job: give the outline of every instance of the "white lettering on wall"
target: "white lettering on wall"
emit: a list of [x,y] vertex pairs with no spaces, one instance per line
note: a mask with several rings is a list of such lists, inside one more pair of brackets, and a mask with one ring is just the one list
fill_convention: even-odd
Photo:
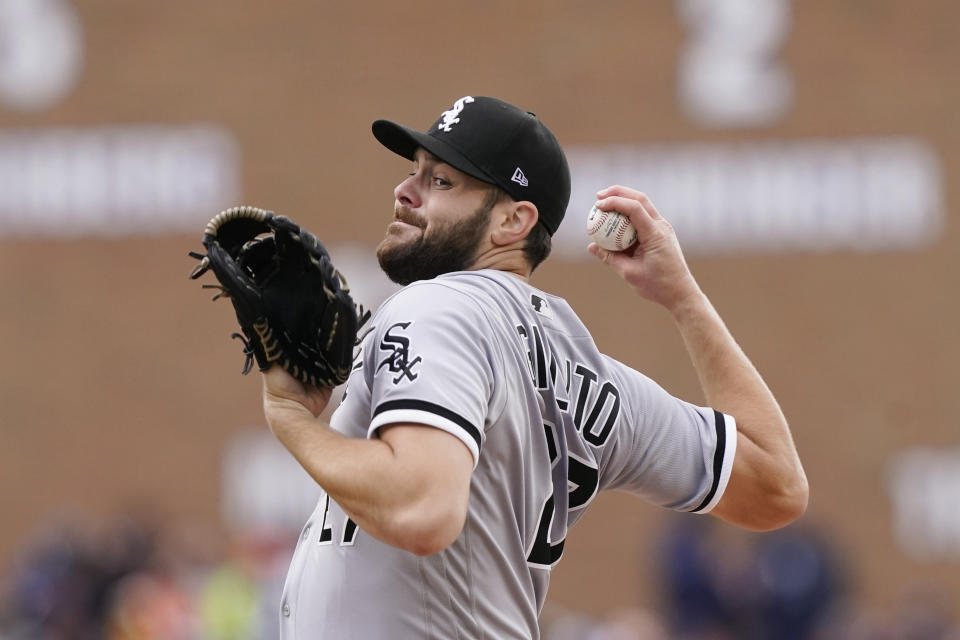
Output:
[[703,255],[746,252],[855,250],[864,251],[907,250],[926,247],[939,237],[944,221],[943,187],[939,157],[931,147],[915,138],[870,139],[756,143],[581,147],[567,149],[573,181],[569,213],[554,239],[555,254],[585,260],[587,239],[583,226],[598,189],[615,183],[631,186],[646,192],[663,215],[673,224],[686,253]]
[[56,236],[145,234],[196,231],[216,212],[237,202],[241,189],[239,147],[231,135],[220,127],[131,125],[75,129],[65,128],[0,132],[0,236]]

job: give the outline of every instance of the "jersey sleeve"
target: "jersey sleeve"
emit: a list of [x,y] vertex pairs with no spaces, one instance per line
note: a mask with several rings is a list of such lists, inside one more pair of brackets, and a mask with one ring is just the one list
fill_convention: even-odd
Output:
[[662,507],[696,513],[707,513],[720,501],[728,483],[736,451],[737,433],[733,417],[707,407],[701,407],[674,397],[646,376],[618,362],[612,361],[615,373],[628,390],[624,402],[623,421],[617,430],[617,437],[601,478],[601,484],[607,488],[626,490]]
[[395,423],[416,423],[444,430],[463,442],[471,452],[476,467],[484,439],[484,426],[488,416],[495,383],[494,371],[499,352],[489,344],[488,332],[476,330],[487,321],[478,303],[469,296],[447,285],[430,281],[408,286],[386,302],[373,320],[374,326],[364,348],[364,374],[371,393],[371,420],[367,437],[375,437],[383,426]]

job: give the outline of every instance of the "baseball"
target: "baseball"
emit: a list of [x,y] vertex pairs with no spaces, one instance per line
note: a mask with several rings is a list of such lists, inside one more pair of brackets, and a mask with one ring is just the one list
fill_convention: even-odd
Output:
[[589,213],[587,220],[587,234],[599,247],[612,251],[622,251],[633,245],[637,239],[636,231],[627,217],[615,211],[603,211],[594,206]]

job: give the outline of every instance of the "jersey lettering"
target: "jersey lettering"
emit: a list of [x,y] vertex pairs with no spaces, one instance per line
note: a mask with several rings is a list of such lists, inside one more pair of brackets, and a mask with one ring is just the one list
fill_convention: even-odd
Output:
[[[551,350],[548,355],[541,327],[534,323],[529,330],[520,323],[515,328],[526,349],[531,378],[539,391],[553,391],[554,400],[559,410],[566,413],[570,410],[570,398],[575,397],[573,410],[574,424],[584,441],[595,447],[602,447],[609,438],[619,416],[621,404],[619,389],[609,380],[601,381],[599,374],[584,364],[563,359],[563,367],[558,364],[557,354]],[[567,511],[584,509],[597,493],[599,486],[599,469],[589,460],[580,458],[567,453]],[[527,557],[528,565],[548,569],[558,562],[563,552],[565,537],[553,542],[550,537],[556,510],[553,494],[544,501],[534,540]],[[554,424],[543,423],[551,469],[561,460]],[[574,374],[580,381],[573,391]],[[536,307],[540,298],[533,301]]]
[[531,374],[531,376],[536,376],[534,357],[533,352],[529,345],[528,333],[523,325],[516,325],[516,329],[523,342],[526,346],[526,350]]
[[[571,375],[570,376],[571,366],[570,360],[565,360],[564,393],[565,396],[569,394]],[[554,389],[557,389],[557,377],[559,373],[555,357],[551,356],[551,367],[550,371],[551,379]],[[560,398],[557,394],[556,402],[559,409],[564,412],[568,412],[569,403],[565,398]]]
[[[620,397],[618,389],[608,381],[602,385],[597,398],[582,430],[582,435],[587,442],[596,446],[601,446],[605,443],[611,432],[620,410]],[[610,408],[602,427],[599,432],[594,432],[594,427],[600,422],[600,418],[607,404],[610,399]]]
[[544,351],[544,346],[539,327],[534,324],[533,329],[536,358],[535,368],[536,376],[536,384],[538,390],[544,390],[548,389],[546,358]]
[[582,365],[578,364],[575,369],[575,373],[581,378],[581,383],[579,393],[577,398],[574,419],[574,423],[577,429],[580,430],[584,408],[589,395],[592,384],[597,381],[599,375]]
[[[519,324],[514,327],[526,347],[532,379],[540,391],[554,390],[555,402],[558,408],[565,413],[569,410],[569,401],[561,396],[571,397],[571,368],[580,380],[574,407],[574,424],[587,442],[594,446],[602,446],[609,437],[619,416],[621,402],[619,389],[610,381],[599,382],[599,375],[588,367],[580,363],[572,364],[569,360],[565,360],[564,394],[556,393],[561,370],[557,365],[556,353],[551,352],[548,360],[541,328],[534,323],[531,332]],[[599,392],[591,402],[594,387],[599,384]]]

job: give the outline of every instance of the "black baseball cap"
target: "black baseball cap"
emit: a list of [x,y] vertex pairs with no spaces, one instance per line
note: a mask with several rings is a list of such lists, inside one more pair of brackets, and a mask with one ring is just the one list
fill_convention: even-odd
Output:
[[423,148],[447,164],[482,181],[499,186],[516,200],[532,202],[538,209],[540,222],[553,236],[562,221],[570,197],[570,172],[564,152],[553,134],[534,114],[496,98],[465,96],[455,101],[425,133],[387,120],[376,120],[372,126],[373,134],[380,143],[399,155],[412,160],[418,148]]

